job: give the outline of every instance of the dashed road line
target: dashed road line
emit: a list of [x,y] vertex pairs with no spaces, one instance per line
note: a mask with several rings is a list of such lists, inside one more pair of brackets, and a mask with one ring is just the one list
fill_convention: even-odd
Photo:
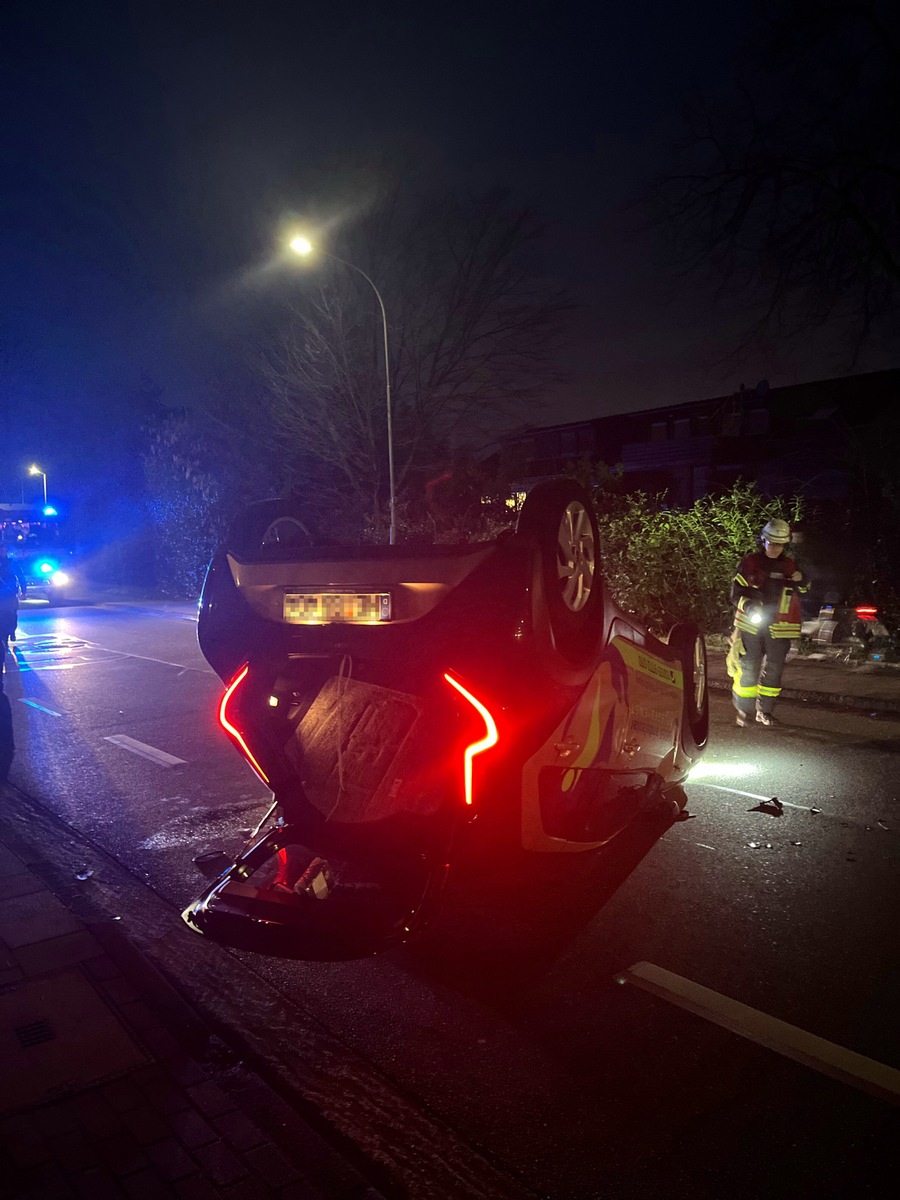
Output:
[[842,1082],[893,1103],[900,1103],[900,1070],[852,1051],[721,994],[649,962],[639,962],[614,977],[617,983],[634,985],[747,1039]]
[[183,764],[187,761],[125,735],[110,735],[103,739],[124,749],[163,766],[169,767]]
[[55,717],[62,717],[61,713],[51,709],[33,700],[22,697],[19,697],[19,702]]

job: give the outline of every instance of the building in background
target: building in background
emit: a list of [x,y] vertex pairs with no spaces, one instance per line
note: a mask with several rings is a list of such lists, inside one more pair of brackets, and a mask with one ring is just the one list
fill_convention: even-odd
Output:
[[627,491],[667,492],[669,504],[687,506],[703,495],[730,487],[739,479],[756,481],[762,493],[773,495],[802,495],[822,512],[845,504],[850,497],[855,448],[863,431],[894,413],[900,399],[900,369],[770,389],[766,381],[728,396],[526,430],[505,438],[504,451],[520,472],[518,485],[524,492],[541,479],[562,473],[582,460],[622,467]]

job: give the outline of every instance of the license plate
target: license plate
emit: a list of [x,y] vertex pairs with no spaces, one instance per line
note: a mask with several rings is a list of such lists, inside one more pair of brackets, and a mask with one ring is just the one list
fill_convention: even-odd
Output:
[[284,598],[284,621],[291,623],[305,624],[348,623],[377,623],[391,620],[391,599],[388,593],[354,593],[318,592],[314,593],[285,593]]

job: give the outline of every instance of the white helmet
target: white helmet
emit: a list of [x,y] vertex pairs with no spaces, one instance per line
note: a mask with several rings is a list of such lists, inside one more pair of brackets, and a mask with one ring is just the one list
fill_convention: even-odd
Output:
[[770,518],[760,533],[762,540],[773,544],[787,545],[791,539],[791,532],[789,524],[785,520],[778,518]]

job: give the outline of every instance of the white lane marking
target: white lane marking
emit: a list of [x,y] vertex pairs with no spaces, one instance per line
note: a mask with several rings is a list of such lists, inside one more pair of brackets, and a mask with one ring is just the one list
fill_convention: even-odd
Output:
[[80,661],[78,662],[52,663],[42,664],[35,666],[23,662],[19,663],[19,669],[20,673],[24,673],[41,671],[66,670],[70,670],[79,665],[85,665]]
[[110,735],[103,739],[163,766],[173,766],[185,763],[187,761],[125,735]]
[[614,977],[617,983],[635,985],[732,1032],[831,1077],[893,1103],[900,1103],[900,1071],[892,1067],[833,1043],[648,962],[639,962]]
[[[192,671],[202,673],[216,674],[210,667],[197,667],[176,663],[147,656],[139,655],[128,652],[109,650],[110,653],[118,655],[125,658],[133,658],[141,660],[179,668],[181,672]],[[99,647],[108,650],[109,648],[103,647]]]
[[[703,780],[691,781],[687,782],[693,786],[702,786],[729,793],[765,802],[771,803],[774,798],[772,795],[766,796],[739,790],[720,785],[716,785]],[[801,805],[790,802],[778,800],[785,807],[793,808],[802,811],[809,811],[812,805]]]
[[24,704],[48,714],[57,717],[61,717],[62,714],[40,704],[33,700],[22,697],[18,697],[19,701]]
[[694,843],[699,847],[709,849],[714,851],[715,847],[706,844],[700,843]]

